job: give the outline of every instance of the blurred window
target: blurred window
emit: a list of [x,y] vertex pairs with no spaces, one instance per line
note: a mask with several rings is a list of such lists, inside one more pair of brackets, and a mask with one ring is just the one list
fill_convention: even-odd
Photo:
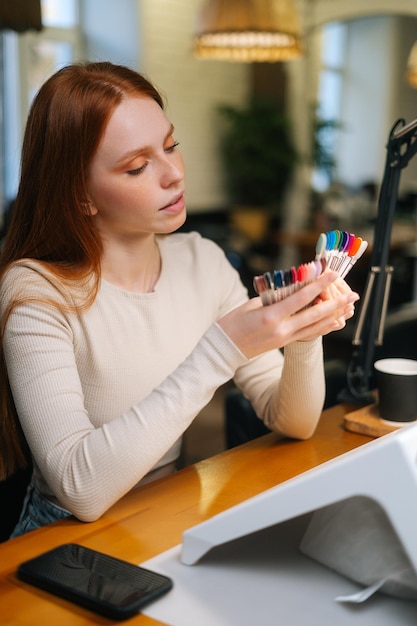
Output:
[[340,122],[341,115],[347,31],[346,23],[334,22],[323,26],[321,57],[321,70],[319,78],[317,120],[319,125],[316,131],[316,139],[320,144],[322,159],[317,165],[313,174],[313,186],[320,191],[325,190],[332,181],[333,168],[331,164],[335,157],[337,145],[337,126]]
[[9,30],[5,31],[1,34],[2,46],[2,72],[0,76],[3,96],[0,121],[1,125],[1,140],[3,163],[0,191],[2,195],[2,204],[1,208],[3,213],[16,194],[18,185],[20,162],[20,153],[23,131],[31,103],[39,88],[47,78],[57,70],[73,61],[82,60],[82,40],[79,19],[79,0],[41,0],[43,30],[39,32],[29,31],[19,34]]

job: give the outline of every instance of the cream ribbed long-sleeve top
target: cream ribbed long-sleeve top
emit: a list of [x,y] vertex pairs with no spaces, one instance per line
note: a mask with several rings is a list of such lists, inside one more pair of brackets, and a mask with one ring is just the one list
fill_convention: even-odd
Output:
[[154,292],[142,294],[127,292],[103,280],[93,306],[80,313],[68,312],[41,302],[39,298],[52,299],[63,304],[73,303],[73,294],[35,261],[23,260],[9,270],[1,286],[0,299],[2,311],[15,296],[24,296],[25,302],[16,308],[9,319],[4,339],[5,358],[16,409],[33,456],[35,485],[44,496],[54,499],[82,521],[94,521],[152,470],[178,458],[183,433],[220,385],[234,378],[268,427],[291,437],[305,438],[313,434],[324,400],[324,381],[321,340],[290,344],[285,349],[285,360],[278,349],[248,361],[215,321],[247,299],[247,295],[238,275],[217,245],[195,233],[157,237],[162,259],[162,271]]

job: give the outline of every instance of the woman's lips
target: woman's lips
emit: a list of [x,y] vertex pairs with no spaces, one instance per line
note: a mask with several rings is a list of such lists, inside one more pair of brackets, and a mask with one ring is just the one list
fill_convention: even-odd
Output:
[[185,205],[185,202],[184,193],[181,193],[181,194],[175,197],[173,201],[169,204],[161,208],[160,210],[166,212],[172,213],[176,213],[180,212],[184,209]]

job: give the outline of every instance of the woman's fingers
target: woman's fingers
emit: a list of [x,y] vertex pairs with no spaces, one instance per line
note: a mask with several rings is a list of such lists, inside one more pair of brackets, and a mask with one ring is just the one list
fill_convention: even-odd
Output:
[[264,307],[260,299],[255,297],[220,319],[218,323],[246,356],[250,358],[272,349],[280,348],[294,341],[305,341],[334,331],[343,327],[346,320],[354,314],[354,303],[360,296],[342,285],[332,286],[339,275],[335,272],[326,272],[315,281],[281,301]]
[[[355,311],[354,304],[358,299],[358,295],[353,292],[342,297],[342,300],[339,298],[332,301],[322,301],[310,307],[309,316],[304,319],[297,319],[304,311],[292,317],[291,322],[295,323],[299,322],[293,333],[295,340],[302,341],[310,340],[319,336],[326,335],[332,332],[343,329],[346,324],[346,320],[353,316]],[[310,324],[307,323],[310,319]]]

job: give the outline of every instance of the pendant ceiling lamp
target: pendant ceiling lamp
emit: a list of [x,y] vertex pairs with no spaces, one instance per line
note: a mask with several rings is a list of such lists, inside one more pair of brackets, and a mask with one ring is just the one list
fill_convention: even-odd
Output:
[[408,59],[407,66],[407,80],[410,86],[417,89],[417,40],[411,49]]
[[299,20],[293,0],[205,0],[197,16],[194,40],[193,55],[200,59],[211,59],[244,62],[277,62],[299,57],[301,53]]
[[41,7],[41,0],[3,0],[0,3],[0,31],[8,29],[20,32],[24,32],[28,30],[42,30]]

